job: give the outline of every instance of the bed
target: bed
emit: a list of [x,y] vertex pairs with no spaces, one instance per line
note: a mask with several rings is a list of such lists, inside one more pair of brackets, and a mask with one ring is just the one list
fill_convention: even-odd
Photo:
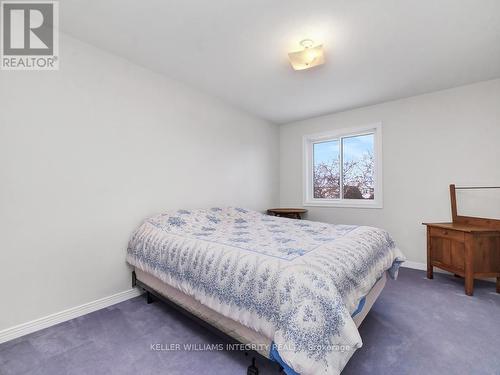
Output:
[[405,259],[388,233],[380,229],[366,226],[336,225],[268,216],[252,210],[231,207],[199,210],[181,210],[162,214],[146,219],[130,238],[126,260],[134,269],[135,277],[141,286],[160,295],[242,343],[252,344],[255,351],[281,365],[286,374],[339,374],[351,356],[363,344],[357,329],[383,288],[387,277],[396,278],[398,267]]

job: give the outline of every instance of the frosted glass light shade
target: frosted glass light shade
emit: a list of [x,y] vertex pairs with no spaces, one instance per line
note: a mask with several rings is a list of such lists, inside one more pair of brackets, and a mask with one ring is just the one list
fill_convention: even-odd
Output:
[[325,63],[323,45],[319,45],[314,47],[307,47],[300,51],[292,52],[288,54],[290,62],[294,70],[303,70],[311,68]]

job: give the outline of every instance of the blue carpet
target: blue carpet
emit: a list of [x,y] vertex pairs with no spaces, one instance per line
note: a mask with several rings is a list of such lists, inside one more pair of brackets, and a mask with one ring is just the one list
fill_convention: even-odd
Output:
[[[500,294],[496,294],[494,283],[476,282],[475,297],[466,297],[463,292],[463,280],[447,275],[435,274],[435,280],[426,280],[424,272],[401,268],[399,280],[389,280],[382,294],[359,329],[365,345],[354,355],[342,374],[440,374],[485,374],[500,375]],[[223,375],[244,374],[250,361],[242,353],[221,351],[151,351],[151,344],[181,344],[185,343],[202,345],[223,342],[208,331],[160,303],[146,304],[144,297],[139,297],[0,345],[0,374],[43,374],[47,375],[70,374],[219,374]],[[275,364],[262,360],[258,362],[260,374],[279,374]]]

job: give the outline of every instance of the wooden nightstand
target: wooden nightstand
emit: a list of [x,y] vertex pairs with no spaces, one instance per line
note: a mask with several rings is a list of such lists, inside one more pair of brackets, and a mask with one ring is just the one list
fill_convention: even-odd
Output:
[[301,219],[301,214],[307,213],[307,209],[293,208],[273,208],[267,210],[267,214],[270,215],[289,218],[297,219]]
[[450,189],[453,223],[424,223],[427,227],[427,275],[428,279],[433,279],[433,267],[438,267],[465,278],[465,293],[469,296],[473,295],[474,283],[474,278],[482,278],[497,277],[496,290],[500,294],[500,220],[474,217],[458,216],[457,212],[455,186],[450,184]]

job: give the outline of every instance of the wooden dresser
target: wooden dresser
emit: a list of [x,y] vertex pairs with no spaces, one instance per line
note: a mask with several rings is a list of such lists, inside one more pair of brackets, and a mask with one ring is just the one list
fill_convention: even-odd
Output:
[[474,283],[474,278],[496,278],[496,291],[500,294],[500,220],[474,217],[461,216],[457,215],[456,194],[456,185],[450,185],[450,191],[453,222],[449,223],[424,223],[427,227],[427,275],[428,279],[433,279],[433,267],[437,267],[453,273],[465,279],[465,293],[469,296],[473,295]]

